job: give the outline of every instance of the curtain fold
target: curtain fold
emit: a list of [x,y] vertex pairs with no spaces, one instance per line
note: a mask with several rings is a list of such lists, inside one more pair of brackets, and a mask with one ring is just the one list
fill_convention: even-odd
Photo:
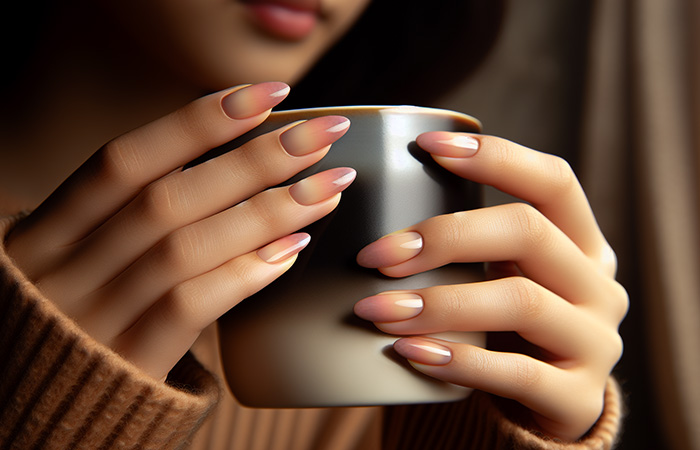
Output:
[[[589,86],[582,154],[583,181],[604,230],[620,255],[635,255],[637,272],[629,280],[637,285],[630,308],[644,308],[646,342],[644,347],[650,362],[654,401],[660,408],[656,416],[662,423],[666,439],[677,449],[700,449],[700,274],[699,204],[698,135],[700,100],[698,86],[698,8],[692,0],[637,0],[624,2],[598,2],[594,16],[591,36]],[[620,218],[623,211],[630,213],[625,220]]]

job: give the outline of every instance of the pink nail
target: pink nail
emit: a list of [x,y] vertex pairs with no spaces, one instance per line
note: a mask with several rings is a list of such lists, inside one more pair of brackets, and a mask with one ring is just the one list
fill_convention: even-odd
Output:
[[370,268],[390,267],[406,261],[416,256],[422,251],[423,245],[423,241],[422,236],[418,233],[413,231],[396,234],[387,235],[363,248],[357,255],[357,262],[362,266]]
[[354,180],[356,176],[356,170],[349,168],[335,168],[311,176],[294,184],[289,188],[289,192],[293,199],[298,203],[306,206],[314,204],[330,198],[346,189]]
[[350,122],[347,118],[340,116],[328,116],[317,118],[298,124],[280,134],[280,141],[285,150],[292,156],[300,156],[308,154],[330,145],[344,135],[350,126]]
[[364,319],[374,322],[392,322],[405,320],[416,317],[422,312],[424,305],[422,297],[416,294],[405,292],[388,292],[363,299],[356,303],[354,307],[355,314]]
[[288,94],[290,89],[287,84],[280,82],[265,82],[244,87],[225,96],[221,101],[221,105],[223,110],[228,117],[239,120],[248,118],[262,113],[272,108],[281,102]]
[[258,250],[257,255],[266,262],[272,264],[283,261],[297,254],[307,246],[310,241],[310,236],[305,233],[297,233],[282,238],[275,241]]
[[445,132],[429,132],[418,136],[417,141],[419,146],[434,155],[456,158],[466,158],[474,156],[478,151],[480,147],[480,141],[473,136],[461,133]]
[[394,349],[402,356],[409,360],[420,364],[435,365],[444,365],[449,363],[452,359],[452,353],[449,348],[426,339],[416,338],[404,338],[394,342]]

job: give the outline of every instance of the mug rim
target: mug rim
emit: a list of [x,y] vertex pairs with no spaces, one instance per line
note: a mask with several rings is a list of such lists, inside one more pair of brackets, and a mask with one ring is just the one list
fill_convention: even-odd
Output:
[[477,127],[478,131],[482,129],[482,124],[480,120],[473,116],[457,111],[442,108],[407,105],[350,105],[346,106],[331,106],[291,109],[289,110],[276,110],[271,113],[270,117],[281,118],[288,116],[303,114],[343,115],[342,111],[367,113],[413,114],[431,114],[450,117],[456,120],[465,121],[470,123]]

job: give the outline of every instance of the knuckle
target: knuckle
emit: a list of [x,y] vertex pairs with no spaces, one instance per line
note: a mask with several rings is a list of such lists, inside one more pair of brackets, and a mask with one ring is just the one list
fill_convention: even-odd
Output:
[[569,162],[563,158],[554,155],[546,154],[545,155],[549,166],[548,169],[550,189],[555,192],[562,193],[578,186],[578,180]]
[[261,278],[260,273],[256,271],[252,265],[244,263],[237,259],[235,259],[225,264],[224,269],[226,272],[226,276],[231,280],[235,280],[234,284],[235,296],[241,299],[249,297],[258,291],[264,283]]
[[530,323],[535,321],[543,315],[545,309],[540,290],[536,283],[529,279],[524,277],[510,277],[504,284],[504,294],[507,302],[511,307],[507,309],[516,323]]
[[630,304],[629,295],[627,291],[622,284],[614,280],[612,282],[612,288],[614,292],[611,301],[615,322],[620,323],[625,318],[628,312]]
[[615,277],[617,272],[618,264],[618,259],[616,253],[609,243],[605,242],[602,246],[599,254],[597,258],[597,262],[603,273],[611,277]]
[[511,204],[512,211],[511,220],[516,232],[521,236],[524,244],[532,248],[540,249],[550,247],[553,243],[553,236],[550,225],[545,217],[536,209],[528,204],[520,203]]
[[157,247],[158,257],[160,265],[167,268],[167,270],[178,274],[189,274],[199,259],[199,255],[207,251],[202,249],[195,232],[185,228],[172,233],[161,240]]
[[614,366],[621,358],[623,354],[624,350],[624,341],[619,333],[615,332],[612,337],[610,346],[611,358],[611,362],[610,367]]
[[149,185],[143,190],[139,196],[139,203],[140,215],[148,222],[156,225],[173,223],[180,216],[180,212],[177,207],[177,194],[173,193],[170,185],[162,180]]
[[171,289],[163,300],[164,304],[162,308],[162,313],[164,316],[165,323],[175,324],[179,328],[190,329],[197,332],[201,330],[202,326],[200,317],[202,309],[200,306],[205,298],[205,294],[197,283],[186,281],[177,285]]
[[271,164],[273,160],[267,148],[271,145],[264,135],[245,144],[232,153],[232,158],[228,158],[227,165],[228,172],[234,177],[239,178],[244,177],[252,184],[261,188],[277,182],[281,182],[277,173],[282,171],[278,167],[277,170],[271,170]]
[[134,149],[127,138],[123,137],[119,137],[110,141],[101,147],[99,151],[91,159],[92,165],[91,169],[95,176],[109,183],[133,187],[138,183],[140,170],[137,162],[133,160]]
[[440,247],[436,250],[451,254],[452,254],[456,248],[463,246],[468,240],[467,231],[463,225],[463,221],[460,220],[464,213],[458,212],[457,213],[447,214],[435,217],[426,221],[427,235],[439,236],[439,240],[435,242],[431,242],[431,246]]
[[618,331],[610,329],[601,332],[601,335],[605,338],[599,342],[601,342],[600,350],[598,354],[601,359],[601,362],[605,363],[606,368],[613,368],[621,358],[624,350],[624,343],[622,338]]
[[439,322],[447,326],[460,321],[461,318],[468,314],[468,306],[470,299],[467,292],[460,289],[452,289],[448,287],[442,287],[438,288],[430,288],[424,291],[423,296],[427,305],[439,303]]
[[280,218],[281,206],[276,202],[277,198],[277,190],[269,190],[258,194],[246,203],[248,210],[247,216],[256,230],[260,230],[261,235],[272,232],[280,226]]
[[522,394],[527,395],[535,392],[539,389],[543,375],[540,369],[534,360],[523,355],[519,355],[513,359],[512,374],[514,384],[518,387]]
[[195,101],[172,113],[171,118],[173,123],[172,130],[177,130],[177,136],[179,140],[186,144],[190,143],[194,144],[204,142],[209,142],[211,139],[211,128],[209,122],[211,116],[203,112],[199,103]]

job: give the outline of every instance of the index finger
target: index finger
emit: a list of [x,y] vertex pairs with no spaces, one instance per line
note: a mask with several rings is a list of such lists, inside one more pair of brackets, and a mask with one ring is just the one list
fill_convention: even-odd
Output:
[[539,152],[501,138],[467,133],[429,132],[418,136],[417,143],[425,150],[431,153],[436,161],[451,172],[479,183],[489,185],[531,204],[568,236],[588,257],[598,262],[606,273],[614,274],[616,264],[614,255],[600,229],[584,192],[570,165],[563,159],[554,155]]
[[33,241],[36,248],[66,245],[78,241],[116,212],[149,183],[181,167],[198,156],[239,136],[262,123],[268,116],[271,109],[285,98],[290,89],[285,83],[270,82],[233,88],[203,97],[166,116],[110,141],[99,150],[69,178],[31,215],[23,226],[20,240]]

